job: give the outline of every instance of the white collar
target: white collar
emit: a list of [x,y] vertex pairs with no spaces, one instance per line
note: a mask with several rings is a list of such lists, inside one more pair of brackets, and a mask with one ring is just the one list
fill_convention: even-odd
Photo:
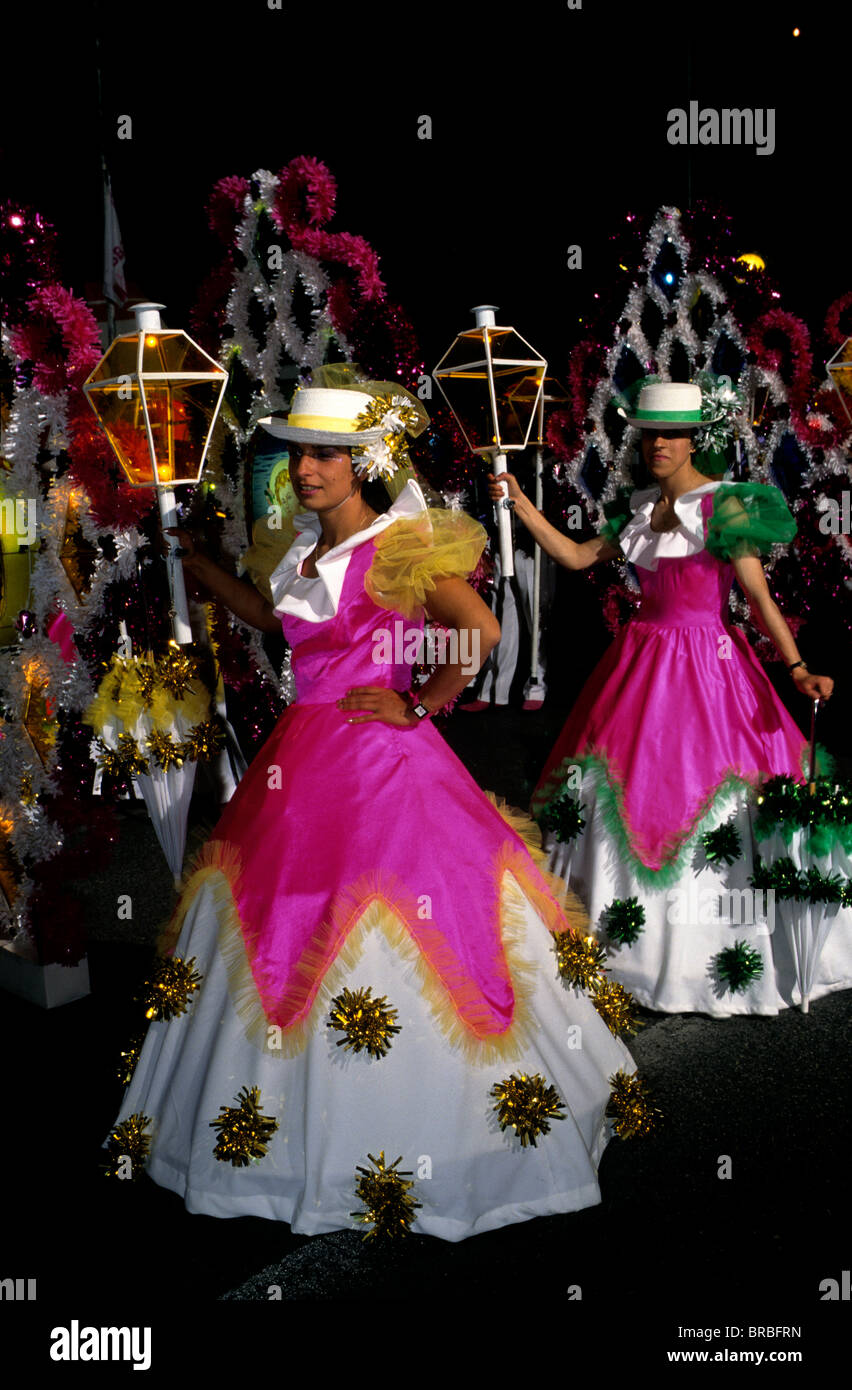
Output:
[[658,533],[651,530],[651,515],[655,504],[661,496],[660,488],[654,487],[634,492],[630,497],[629,506],[634,515],[619,535],[618,542],[623,554],[630,563],[652,571],[657,569],[659,559],[684,557],[697,553],[704,548],[704,532],[701,505],[703,497],[721,485],[718,481],[705,484],[682,494],[674,501],[673,508],[679,519],[679,525],[671,530]]
[[274,611],[300,617],[310,622],[322,622],[336,615],[348,564],[354,549],[398,520],[418,516],[426,510],[426,502],[419,484],[411,478],[402,489],[390,508],[367,527],[355,533],[316,560],[316,577],[306,577],[298,574],[298,566],[315,548],[321,533],[321,522],[315,513],[297,514],[292,521],[298,532],[295,540],[270,577]]

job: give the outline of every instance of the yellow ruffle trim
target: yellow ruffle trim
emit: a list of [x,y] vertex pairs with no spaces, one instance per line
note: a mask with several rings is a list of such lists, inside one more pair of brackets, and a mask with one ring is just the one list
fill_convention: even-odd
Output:
[[365,590],[378,606],[411,618],[422,608],[439,579],[449,577],[466,578],[474,570],[487,542],[487,536],[482,526],[463,511],[430,508],[420,516],[397,520],[376,538],[374,558],[364,580]]
[[499,919],[504,958],[498,967],[511,984],[515,1001],[512,1024],[500,1034],[486,1031],[491,1022],[474,982],[465,978],[453,951],[438,928],[419,931],[419,940],[412,935],[405,918],[417,909],[417,902],[396,884],[383,884],[375,874],[364,876],[337,898],[329,918],[305,950],[283,1002],[302,1011],[299,1021],[285,1029],[271,1021],[265,1012],[251,966],[245,932],[236,907],[242,869],[238,850],[226,842],[212,841],[203,847],[188,875],[176,914],[159,941],[162,953],[173,950],[192,902],[205,885],[211,886],[220,927],[218,946],[227,969],[231,998],[248,1040],[260,1051],[288,1058],[302,1051],[361,958],[368,933],[379,930],[418,980],[421,993],[447,1042],[470,1062],[488,1064],[519,1059],[530,1038],[530,1003],[537,967],[524,957],[522,944],[526,926],[526,903],[531,904],[553,934],[570,927],[586,934],[590,919],[579,901],[560,881],[529,862],[531,857],[544,861],[538,828],[528,815],[487,794],[505,821],[525,841],[530,857],[509,841],[502,846],[495,867],[500,889]]

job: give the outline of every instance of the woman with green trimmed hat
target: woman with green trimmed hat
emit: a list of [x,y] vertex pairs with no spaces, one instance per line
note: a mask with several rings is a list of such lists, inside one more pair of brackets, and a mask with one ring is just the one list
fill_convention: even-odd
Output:
[[[596,1168],[613,1126],[607,1117],[616,1073],[634,1071],[629,1054],[599,1013],[592,995],[601,973],[583,938],[589,920],[573,895],[557,895],[528,848],[539,837],[532,822],[482,793],[430,720],[463,685],[500,634],[491,612],[465,581],[485,545],[483,528],[462,513],[429,508],[407,461],[405,437],[423,427],[423,408],[396,385],[358,381],[351,386],[297,390],[288,418],[262,423],[290,446],[290,478],[303,507],[295,540],[269,578],[271,600],[191,552],[185,566],[246,620],[289,639],[297,693],[247,772],[191,872],[163,942],[202,976],[198,997],[187,1014],[152,1023],[119,1118],[143,1114],[155,1121],[147,1169],[156,1182],[182,1193],[190,1210],[219,1216],[262,1215],[310,1235],[356,1225],[356,1211],[386,1236],[411,1228],[452,1241],[535,1216],[574,1210],[600,1201]],[[447,646],[425,684],[412,688],[412,663],[420,659],[425,612],[448,629]],[[557,971],[556,945],[571,952],[588,992],[564,987]],[[367,499],[364,483],[384,479],[394,502],[382,512]],[[365,1192],[389,1190],[397,1195],[374,1212]]]
[[[776,929],[749,884],[755,861],[754,796],[768,777],[783,775],[804,782],[805,738],[780,701],[742,631],[728,621],[728,594],[735,578],[746,597],[756,624],[773,642],[797,691],[811,698],[830,699],[833,681],[809,671],[791,631],[770,594],[759,556],[794,537],[796,525],[778,489],[754,483],[733,484],[709,479],[694,466],[698,432],[714,422],[702,417],[702,390],[695,384],[657,382],[644,385],[627,423],[640,431],[640,453],[654,485],[631,494],[628,511],[592,539],[578,544],[546,522],[510,476],[505,480],[517,514],[546,552],[571,571],[622,557],[634,565],[642,591],[641,606],[593,671],[543,769],[533,797],[533,811],[546,833],[550,867],[583,893],[593,921],[611,950],[611,974],[646,1007],[668,1011],[772,1014],[796,1002],[796,966],[784,931]],[[852,921],[835,929],[825,947],[812,997],[852,985]],[[493,497],[500,496],[503,475],[490,483]]]

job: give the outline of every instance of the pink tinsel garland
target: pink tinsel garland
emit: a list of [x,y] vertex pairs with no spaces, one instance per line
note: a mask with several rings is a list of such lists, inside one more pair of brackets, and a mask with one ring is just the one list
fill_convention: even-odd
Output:
[[[825,322],[825,333],[828,340],[833,346],[841,346],[852,333],[852,290],[836,299],[830,306],[827,312]],[[841,327],[841,319],[847,314],[847,321],[845,326]]]
[[[318,160],[302,155],[292,161],[281,170],[273,211],[275,219],[290,238],[293,247],[321,260],[336,262],[354,271],[361,300],[384,299],[385,287],[378,270],[378,257],[364,238],[347,233],[334,233],[319,229],[333,214],[336,197],[336,184],[328,169]],[[347,321],[351,322],[342,294],[338,292],[330,303],[330,311],[337,327],[345,332]]]
[[[749,346],[755,353],[759,365],[765,369],[781,373],[787,387],[791,409],[802,410],[809,386],[813,364],[810,343],[810,334],[805,324],[795,316],[779,308],[768,310],[753,326],[748,335]],[[765,339],[770,332],[780,335],[786,340],[784,345],[789,351],[789,370],[786,374],[782,369],[784,362],[784,348],[769,346]]]

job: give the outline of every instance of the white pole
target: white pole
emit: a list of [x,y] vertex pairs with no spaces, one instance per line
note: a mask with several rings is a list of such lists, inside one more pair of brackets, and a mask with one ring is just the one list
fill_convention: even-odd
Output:
[[[499,538],[502,575],[504,579],[512,578],[515,574],[510,508],[506,506],[506,496],[495,505]],[[488,366],[488,385],[495,438],[499,439],[496,399],[491,362],[491,348],[487,328],[495,326],[495,305],[480,305],[473,309],[477,326],[483,328],[483,345]],[[493,474],[497,477],[507,471],[506,454],[497,446],[490,452]]]
[[[537,541],[534,545],[534,564],[531,645],[531,681],[537,681],[539,673],[538,657],[539,645],[540,612],[541,556],[541,549]],[[535,507],[540,512],[543,505],[543,449],[540,443],[535,452]],[[538,438],[543,441],[544,417],[544,387],[541,388],[538,411]]]
[[192,638],[181,558],[174,553],[178,546],[177,537],[165,535],[167,528],[179,526],[179,522],[174,490],[159,485],[157,489],[163,533],[168,546],[167,559],[167,566],[172,606],[171,612],[174,640],[181,646],[192,642]]
[[[505,498],[499,502],[495,504],[499,537],[502,574],[504,580],[513,577],[515,572],[513,551],[510,508],[505,505]],[[491,454],[493,474],[498,478],[501,473],[507,472],[507,462],[505,453],[496,451]]]

